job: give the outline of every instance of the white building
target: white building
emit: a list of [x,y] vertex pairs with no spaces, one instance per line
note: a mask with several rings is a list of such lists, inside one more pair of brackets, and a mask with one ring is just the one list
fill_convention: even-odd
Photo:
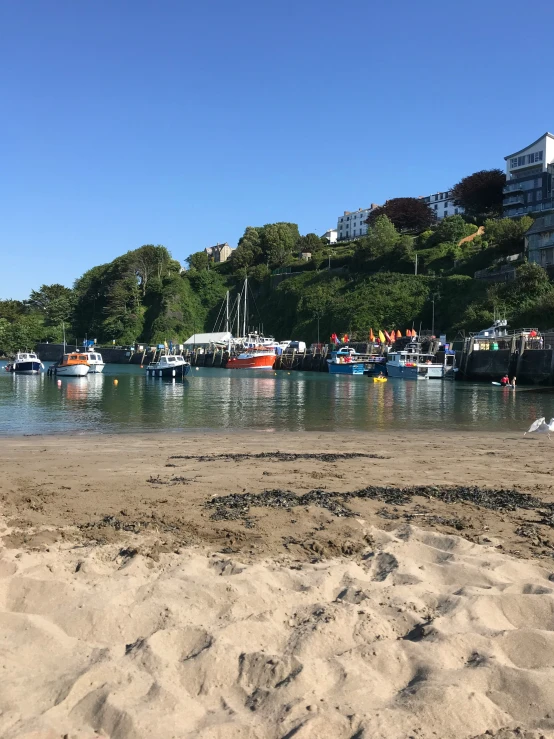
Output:
[[372,210],[378,207],[376,204],[371,204],[370,208],[360,209],[354,212],[344,211],[343,216],[338,217],[337,228],[337,241],[354,239],[367,234],[368,226],[366,222]]
[[423,199],[435,213],[437,220],[441,220],[445,217],[464,213],[464,208],[454,205],[451,191],[447,191],[445,192],[438,192],[429,196],[423,197]]
[[506,165],[506,182],[503,201],[504,217],[515,217],[530,213],[535,213],[553,209],[552,177],[554,173],[554,135],[547,132],[534,142],[523,149],[505,157]]
[[328,229],[322,236],[321,238],[323,238],[327,239],[330,244],[336,243],[338,236],[338,234],[337,229]]

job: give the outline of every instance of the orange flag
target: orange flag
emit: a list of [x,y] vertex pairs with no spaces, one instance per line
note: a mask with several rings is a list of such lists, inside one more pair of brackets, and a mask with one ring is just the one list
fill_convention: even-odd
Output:
[[405,333],[406,335],[406,337],[411,337],[411,330],[409,329],[407,329]]
[[372,328],[370,328],[369,337],[370,342],[374,343],[373,342],[375,341],[375,337]]
[[389,333],[388,333],[385,329],[384,334],[386,338],[387,342],[391,342],[391,337]]
[[396,337],[397,339],[402,338],[402,335],[400,330],[397,330],[396,333]]

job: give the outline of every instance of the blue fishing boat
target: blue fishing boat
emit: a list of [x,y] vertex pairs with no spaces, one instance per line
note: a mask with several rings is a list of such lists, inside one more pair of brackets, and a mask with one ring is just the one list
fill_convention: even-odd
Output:
[[356,375],[364,375],[365,362],[359,358],[355,350],[349,347],[341,347],[339,350],[331,352],[331,358],[327,360],[329,374]]

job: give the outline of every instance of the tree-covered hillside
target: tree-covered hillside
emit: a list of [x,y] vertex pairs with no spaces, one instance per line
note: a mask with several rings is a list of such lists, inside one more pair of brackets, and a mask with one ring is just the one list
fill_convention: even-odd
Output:
[[[524,234],[532,221],[528,216],[518,220],[482,218],[482,227],[462,216],[449,217],[418,232],[399,231],[385,214],[373,218],[367,236],[353,242],[330,245],[314,234],[300,235],[296,224],[282,223],[247,228],[232,258],[224,264],[211,263],[203,251],[188,257],[189,269],[185,271],[164,246],[146,245],[89,270],[76,280],[72,289],[59,285],[43,285],[24,301],[0,300],[0,352],[9,353],[42,341],[61,341],[63,325],[69,341],[82,340],[87,336],[111,344],[182,342],[195,332],[211,331],[228,289],[233,301],[247,275],[253,298],[248,323],[252,329],[261,325],[279,339],[327,340],[331,332],[343,333],[364,340],[371,329],[435,328],[435,333],[478,330],[491,323],[495,313],[505,315],[512,326],[532,324],[544,329],[554,327],[554,288],[544,270],[517,257],[517,280],[505,284],[473,279],[476,270],[492,269],[523,253]],[[310,252],[311,261],[301,260],[300,253]]]

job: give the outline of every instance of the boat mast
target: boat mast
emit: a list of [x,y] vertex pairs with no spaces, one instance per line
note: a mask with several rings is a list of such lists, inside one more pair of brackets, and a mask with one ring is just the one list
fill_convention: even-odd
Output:
[[243,336],[246,336],[247,320],[247,277],[245,277],[244,288],[244,300],[243,323]]
[[237,338],[241,337],[240,336],[240,305],[241,295],[240,292],[237,298]]
[[226,318],[225,331],[229,333],[229,291],[227,291],[226,296]]

